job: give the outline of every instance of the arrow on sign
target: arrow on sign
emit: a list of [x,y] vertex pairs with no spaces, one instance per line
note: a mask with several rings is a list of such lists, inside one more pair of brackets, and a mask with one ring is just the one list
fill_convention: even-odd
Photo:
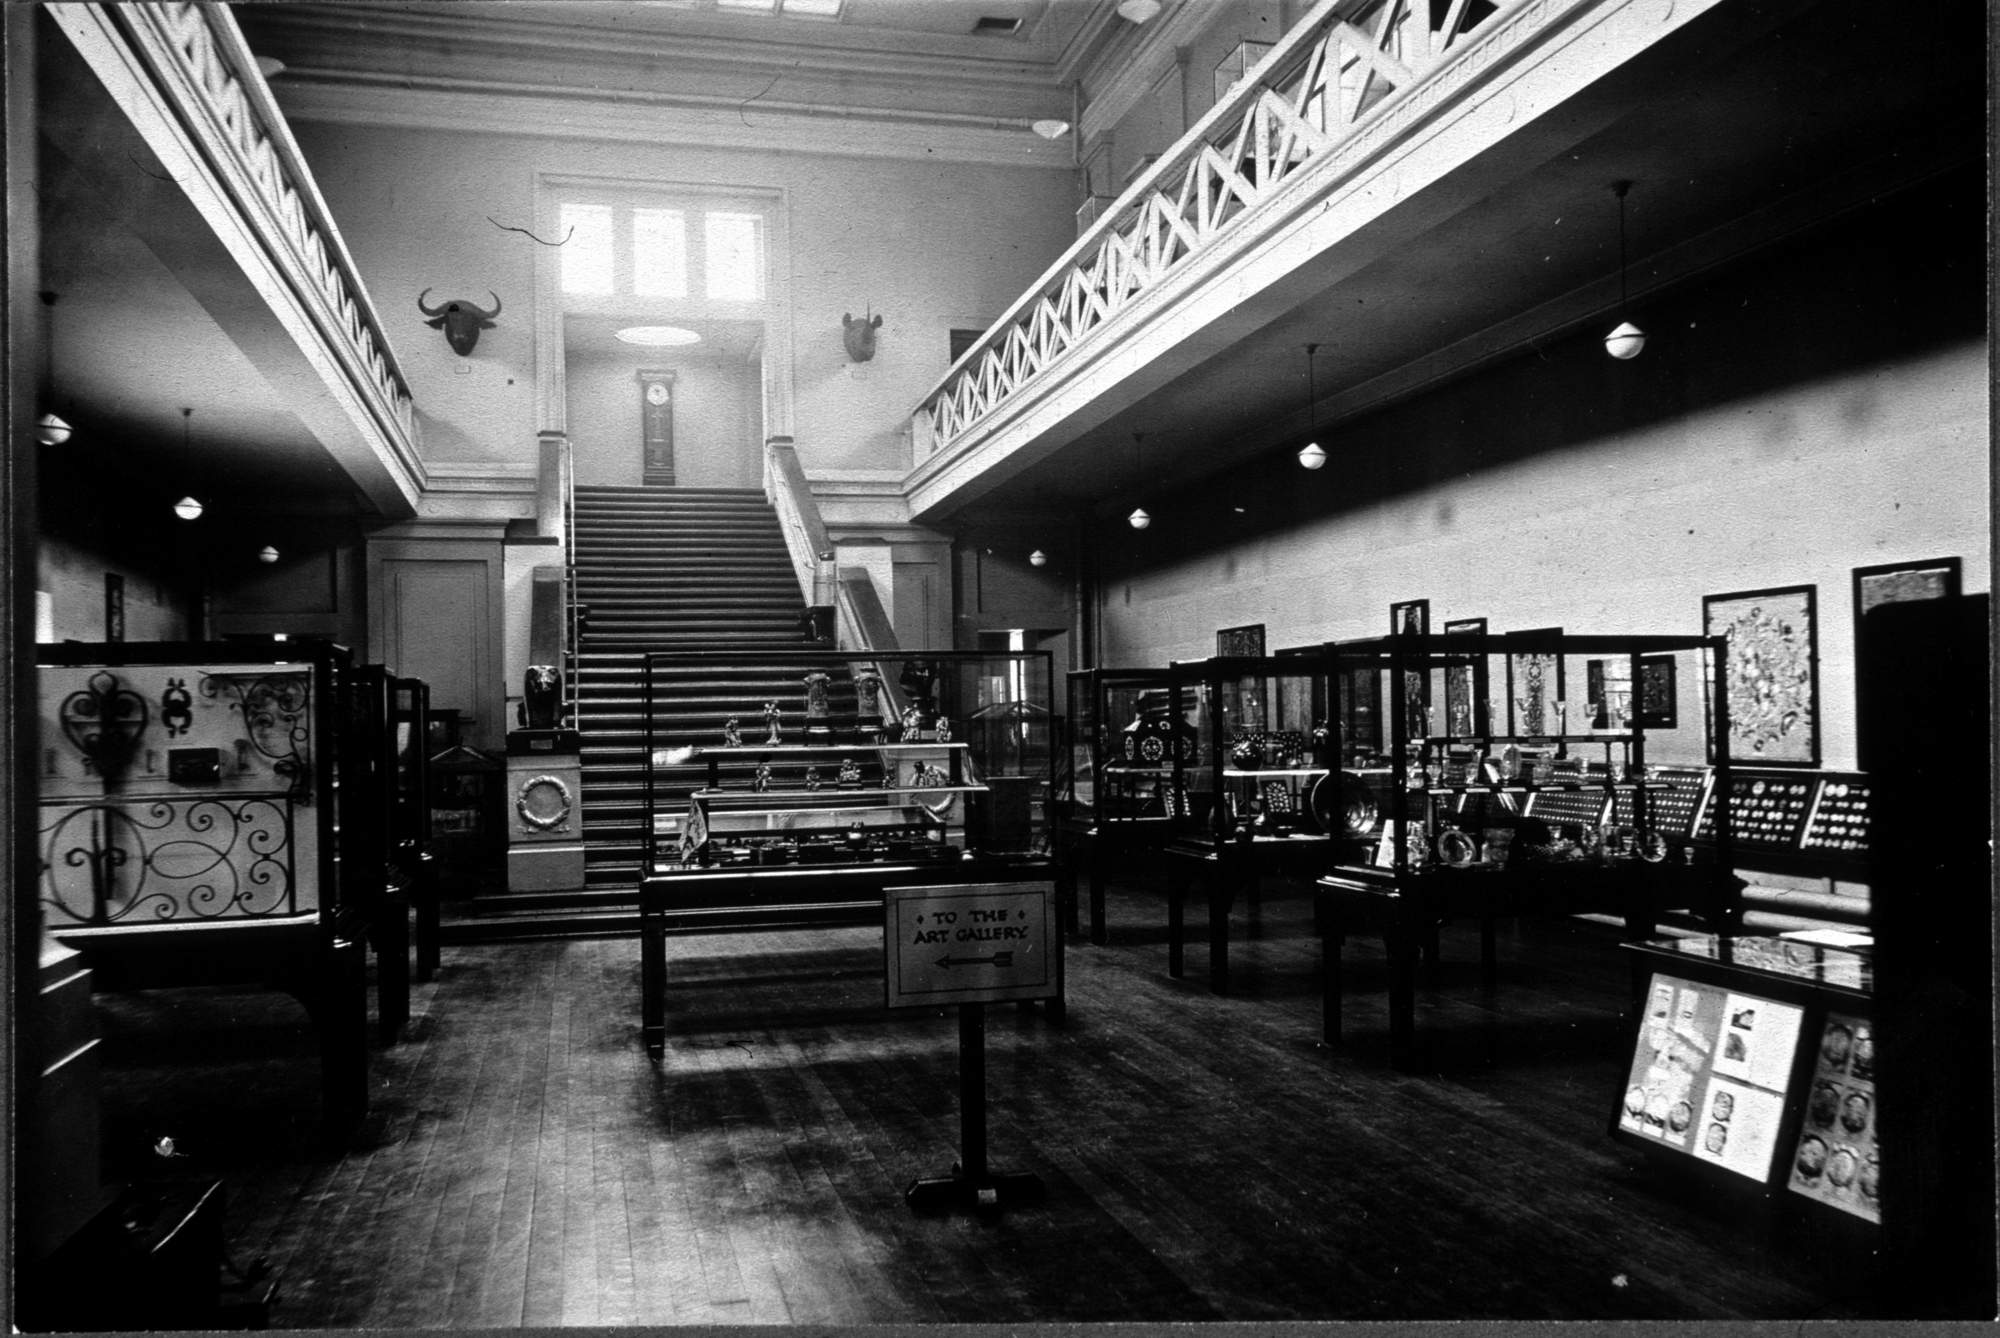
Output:
[[977,957],[957,958],[947,955],[938,959],[939,965],[948,969],[958,966],[986,964],[998,967],[1011,967],[1013,960],[1013,951],[1000,951],[988,957]]

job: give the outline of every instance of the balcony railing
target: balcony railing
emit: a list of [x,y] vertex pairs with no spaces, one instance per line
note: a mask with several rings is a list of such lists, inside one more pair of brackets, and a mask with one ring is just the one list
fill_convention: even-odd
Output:
[[349,252],[228,5],[181,2],[52,6],[51,10],[91,59],[116,60],[137,72],[158,104],[171,108],[182,138],[199,158],[247,232],[282,278],[372,424],[375,448],[404,479],[412,496],[423,476],[414,403],[408,384]]
[[1342,151],[1364,154],[1396,129],[1398,107],[1407,109],[1450,67],[1468,68],[1465,57],[1480,44],[1471,39],[1563,6],[1543,0],[1452,0],[1442,7],[1425,0],[1323,0],[1169,151],[1141,175],[965,355],[921,402],[913,421],[915,464],[951,447],[1046,370],[1093,342],[1092,337],[1224,239],[1248,229],[1302,170]]

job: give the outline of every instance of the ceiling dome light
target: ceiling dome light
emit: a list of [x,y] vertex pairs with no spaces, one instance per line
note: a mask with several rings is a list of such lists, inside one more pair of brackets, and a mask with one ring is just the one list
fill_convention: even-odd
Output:
[[1044,567],[1048,561],[1047,555],[1043,550],[1037,549],[1030,553],[1028,560],[1033,567]]
[[37,421],[37,437],[42,444],[52,446],[64,444],[71,438],[73,430],[70,424],[53,413],[45,413]]
[[1637,356],[1645,347],[1646,337],[1643,331],[1627,320],[1605,336],[1605,345],[1609,355],[1618,360],[1629,360]]
[[652,347],[666,347],[691,345],[701,342],[701,335],[694,331],[675,326],[635,326],[616,330],[615,337],[620,341],[636,345]]
[[1318,470],[1325,464],[1327,457],[1326,452],[1315,442],[1310,442],[1296,454],[1300,465],[1308,470]]
[[1121,0],[1115,8],[1119,16],[1135,24],[1144,24],[1158,15],[1162,7],[1160,0]]
[[266,545],[259,551],[258,556],[260,562],[266,564],[274,564],[278,561],[280,556],[279,552],[274,546]]
[[1046,118],[1033,121],[1030,127],[1035,134],[1045,139],[1053,141],[1062,138],[1070,132],[1071,127],[1069,121],[1058,119]]
[[191,495],[187,495],[173,504],[174,513],[183,520],[190,521],[198,519],[203,513],[203,504]]
[[1141,506],[1133,510],[1128,517],[1128,522],[1134,530],[1143,530],[1149,527],[1151,523],[1151,517]]

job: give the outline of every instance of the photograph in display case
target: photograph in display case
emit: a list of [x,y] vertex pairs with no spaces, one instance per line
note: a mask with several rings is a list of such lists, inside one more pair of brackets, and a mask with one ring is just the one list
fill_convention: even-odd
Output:
[[1872,1222],[1881,1222],[1876,1121],[1873,1028],[1866,1019],[1829,1013],[1824,1024],[1810,1082],[1810,1092],[1786,1180],[1792,1192]]
[[[1455,738],[1486,733],[1488,726],[1482,719],[1486,694],[1484,657],[1480,656],[1463,663],[1448,663],[1444,669],[1445,733]],[[1445,636],[1485,636],[1488,624],[1484,617],[1446,621],[1442,629]]]
[[[1561,718],[1565,676],[1563,659],[1560,655],[1541,653],[1511,653],[1507,656],[1508,734],[1524,737],[1550,736],[1563,732],[1565,726]],[[1537,635],[1560,636],[1561,627],[1531,629]]]
[[[1397,695],[1404,715],[1404,726],[1410,740],[1422,740],[1432,733],[1430,715],[1431,701],[1430,674],[1421,670],[1404,670]],[[1427,598],[1393,603],[1390,607],[1391,635],[1424,637],[1428,635],[1430,603]]]
[[1770,1178],[1804,1014],[1797,1006],[1658,973],[1652,978],[1617,1122],[1620,1131],[1759,1183]]
[[[1726,637],[1729,644],[1725,679],[1729,712],[1729,749],[1732,760],[1761,765],[1812,767],[1819,764],[1819,734],[1815,586],[1805,585],[1704,596],[1704,635]],[[1715,750],[1712,720],[1709,733],[1711,761]]]

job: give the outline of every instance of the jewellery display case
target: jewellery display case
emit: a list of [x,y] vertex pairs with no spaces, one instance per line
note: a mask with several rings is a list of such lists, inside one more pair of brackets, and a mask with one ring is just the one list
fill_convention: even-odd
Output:
[[[1595,913],[1622,917],[1631,937],[1648,937],[1664,912],[1683,911],[1714,930],[1738,924],[1742,881],[1734,873],[1733,773],[1725,744],[1707,769],[1682,760],[1703,758],[1708,738],[1727,739],[1727,703],[1721,692],[1723,639],[1667,636],[1586,636],[1540,631],[1499,635],[1399,636],[1336,644],[1332,674],[1345,690],[1376,691],[1388,702],[1378,824],[1372,843],[1345,841],[1338,865],[1320,880],[1327,1041],[1340,1037],[1340,948],[1348,932],[1381,935],[1390,955],[1390,1051],[1399,1065],[1412,1059],[1415,958],[1435,949],[1437,926],[1447,919],[1475,918],[1482,924],[1482,967],[1489,986],[1494,974],[1493,922],[1497,917]],[[1436,706],[1481,683],[1508,695],[1442,716]],[[1335,711],[1330,724],[1329,755],[1356,756],[1340,732],[1345,712]],[[1696,810],[1707,814],[1707,838],[1692,839]],[[1660,766],[1648,749],[1674,759]]]
[[1068,767],[1055,837],[1067,877],[1083,872],[1089,884],[1090,942],[1105,943],[1105,886],[1107,871],[1132,872],[1168,839],[1174,757],[1192,761],[1200,745],[1195,723],[1185,711],[1178,719],[1171,713],[1169,669],[1084,669],[1067,675]]
[[643,1028],[648,1049],[659,1054],[664,1043],[665,937],[670,928],[768,928],[879,921],[885,887],[1050,877],[1050,821],[1054,800],[1050,656],[1045,652],[844,652],[829,648],[794,651],[749,648],[707,654],[652,653],[646,661],[646,872],[641,885]]

